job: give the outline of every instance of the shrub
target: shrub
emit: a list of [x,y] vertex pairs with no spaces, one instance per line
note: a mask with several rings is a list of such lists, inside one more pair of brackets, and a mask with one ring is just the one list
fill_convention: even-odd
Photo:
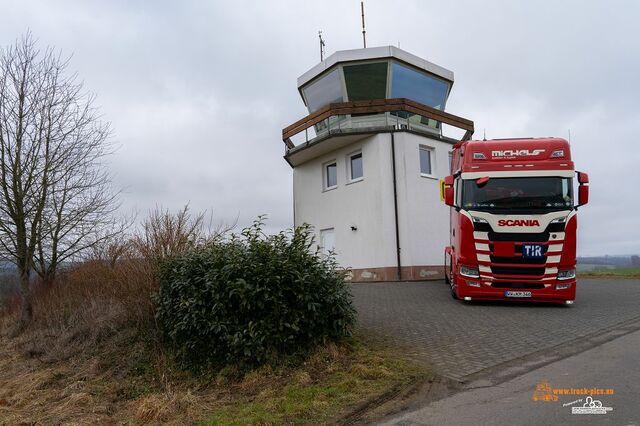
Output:
[[305,226],[270,236],[263,234],[263,222],[261,217],[252,226],[229,238],[214,240],[168,259],[160,268],[160,287],[156,299],[156,317],[163,333],[173,345],[180,360],[187,365],[236,365],[242,368],[262,364],[279,356],[304,351],[323,341],[348,335],[355,321],[355,312],[345,280],[345,271],[339,268],[332,256],[324,257],[312,250],[313,238],[309,227]]

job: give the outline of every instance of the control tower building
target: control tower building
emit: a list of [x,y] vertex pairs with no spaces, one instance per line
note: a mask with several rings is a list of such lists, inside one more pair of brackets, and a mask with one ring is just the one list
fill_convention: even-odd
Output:
[[440,201],[439,180],[449,174],[452,145],[460,141],[443,136],[442,127],[446,125],[461,129],[462,140],[470,139],[474,129],[472,121],[444,112],[454,79],[453,72],[395,47],[388,46],[339,51],[331,55],[298,78],[298,90],[310,114],[282,130],[286,151],[284,157],[293,170],[294,222],[296,226],[307,223],[313,226],[317,243],[324,252],[334,251],[339,264],[352,269],[352,281],[426,280],[443,277],[444,247],[449,244],[449,208]]

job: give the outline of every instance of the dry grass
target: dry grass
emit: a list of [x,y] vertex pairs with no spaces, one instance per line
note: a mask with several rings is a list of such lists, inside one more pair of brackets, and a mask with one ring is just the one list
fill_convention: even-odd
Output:
[[237,378],[232,368],[211,376],[194,375],[174,369],[170,358],[154,350],[150,342],[141,341],[131,330],[124,330],[97,344],[86,352],[77,354],[65,360],[45,361],[27,352],[29,336],[24,335],[17,339],[0,338],[0,424],[193,424],[203,422],[209,424],[314,424],[329,421],[360,402],[381,394],[395,386],[425,375],[424,370],[391,350],[370,342],[363,344],[361,339],[337,345],[331,343],[313,353],[303,362],[289,365],[267,366]]
[[[156,270],[159,261],[168,256],[188,249],[194,241],[204,240],[216,236],[203,227],[203,214],[193,217],[186,207],[174,214],[159,208],[151,212],[139,233],[114,238],[94,248],[84,261],[58,275],[55,283],[51,286],[37,285],[32,289],[33,319],[26,333],[31,336],[28,351],[35,355],[43,355],[49,360],[62,359],[86,350],[122,329],[131,328],[142,334],[155,334],[152,296],[157,288]],[[0,332],[7,332],[12,322],[17,324],[18,298],[0,313]]]
[[187,248],[189,239],[209,237],[203,234],[200,215],[193,220],[183,212],[175,219],[164,217],[170,213],[158,211],[144,228],[145,235],[113,241],[97,250],[87,260],[60,276],[54,286],[36,288],[33,294],[34,317],[31,326],[17,337],[8,337],[18,314],[15,304],[0,312],[0,424],[93,424],[250,424],[315,423],[329,420],[356,404],[425,373],[423,369],[387,348],[358,339],[338,345],[329,343],[303,360],[283,360],[281,365],[266,366],[241,377],[236,369],[229,367],[215,374],[195,375],[179,370],[168,353],[163,351],[153,317],[152,295],[156,288],[155,269],[157,258]]
[[636,267],[630,267],[626,268],[619,268],[607,270],[587,271],[577,273],[579,278],[612,278],[631,279],[635,279],[640,278],[640,268]]
[[[142,333],[152,333],[154,329],[152,295],[156,285],[151,264],[142,260],[128,259],[120,262],[114,267],[98,261],[87,261],[61,276],[55,285],[50,287],[35,287],[32,297],[34,312],[32,324],[25,333],[25,350],[33,356],[39,357],[44,361],[52,361],[67,358],[75,354],[84,352],[104,340],[124,329],[132,329]],[[0,331],[10,335],[11,325],[17,323],[17,309],[8,309],[0,320]]]
[[[115,238],[98,247],[83,262],[60,274],[53,286],[36,285],[32,291],[33,319],[28,329],[16,338],[9,338],[19,313],[17,298],[0,312],[0,334],[2,340],[0,356],[0,424],[37,419],[45,425],[71,421],[82,423],[85,415],[90,422],[102,418],[112,418],[118,411],[118,401],[126,401],[128,396],[162,385],[158,380],[128,380],[129,375],[142,363],[153,363],[154,368],[161,368],[167,362],[158,362],[164,356],[158,341],[153,314],[152,295],[157,288],[156,266],[163,254],[150,255],[160,249],[174,253],[185,249],[191,240],[203,237],[202,217],[191,218],[186,208],[176,214],[158,209],[149,216],[140,234]],[[156,371],[154,376],[161,377],[164,372]],[[155,359],[150,359],[148,354],[154,354]]]

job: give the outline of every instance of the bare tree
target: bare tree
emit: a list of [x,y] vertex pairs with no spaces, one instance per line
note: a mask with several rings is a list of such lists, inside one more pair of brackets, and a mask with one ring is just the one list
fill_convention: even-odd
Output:
[[51,48],[40,51],[30,33],[11,46],[0,50],[0,247],[4,257],[16,264],[19,273],[22,310],[19,328],[23,328],[31,319],[30,283],[31,273],[34,269],[44,280],[52,280],[58,266],[95,242],[91,237],[110,219],[110,213],[117,207],[114,193],[109,190],[110,178],[104,170],[103,160],[108,151],[109,125],[101,120],[93,105],[94,97],[84,92],[82,83],[77,83],[75,74],[67,74],[68,59],[64,59]]
[[[76,139],[69,142],[65,155],[65,166],[59,170],[52,170],[52,182],[40,227],[35,256],[35,270],[45,284],[53,283],[58,269],[61,264],[72,260],[99,242],[108,239],[115,233],[124,232],[124,227],[118,225],[113,214],[119,206],[116,193],[111,191],[111,180],[109,174],[100,167],[99,161],[105,154],[104,129],[89,129],[79,134]],[[93,117],[89,114],[85,125],[92,126]]]
[[83,250],[78,254],[81,254],[80,262],[97,262],[106,263],[110,268],[115,268],[117,262],[125,258],[132,258],[134,250],[130,230],[134,225],[137,217],[133,215],[122,217],[102,229],[102,232],[94,236],[90,241],[91,243],[87,250]]
[[222,238],[237,225],[237,220],[230,224],[222,222],[215,224],[212,211],[208,216],[206,211],[192,215],[188,203],[180,209],[174,213],[168,209],[157,206],[149,212],[148,216],[142,223],[142,228],[132,239],[132,245],[134,249],[141,258],[153,260],[160,260],[183,252],[194,246]]
[[150,211],[148,217],[142,224],[143,229],[133,240],[134,247],[144,259],[160,260],[184,251],[206,237],[204,230],[205,213],[200,213],[192,217],[187,204],[180,210],[174,214],[167,209],[163,209],[157,206],[154,210]]

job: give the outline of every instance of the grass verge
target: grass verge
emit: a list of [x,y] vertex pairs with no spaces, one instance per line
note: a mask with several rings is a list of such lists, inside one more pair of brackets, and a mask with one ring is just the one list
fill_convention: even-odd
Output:
[[640,268],[618,268],[620,269],[603,270],[599,271],[579,272],[578,274],[578,278],[640,278]]
[[[232,367],[213,375],[186,373],[175,368],[170,358],[155,349],[152,339],[146,340],[131,329],[118,331],[96,343],[93,347],[63,358],[49,356],[46,349],[49,345],[46,336],[24,335],[18,339],[0,338],[0,424],[87,424],[91,423],[240,425],[251,424],[312,424],[336,422],[356,407],[389,391],[427,378],[429,373],[421,364],[407,359],[395,349],[361,334],[340,344],[328,343],[302,360],[286,360],[277,365],[266,366],[240,377]],[[34,346],[34,337],[40,337],[42,344]]]
[[340,346],[331,345],[320,350],[301,366],[289,371],[285,370],[274,376],[289,377],[277,386],[269,386],[269,374],[258,373],[257,377],[265,381],[263,391],[221,407],[204,421],[204,425],[286,424],[313,424],[337,421],[343,415],[359,404],[378,397],[396,388],[406,386],[417,380],[425,380],[429,375],[424,366],[408,359],[401,354],[380,342],[360,336]]

